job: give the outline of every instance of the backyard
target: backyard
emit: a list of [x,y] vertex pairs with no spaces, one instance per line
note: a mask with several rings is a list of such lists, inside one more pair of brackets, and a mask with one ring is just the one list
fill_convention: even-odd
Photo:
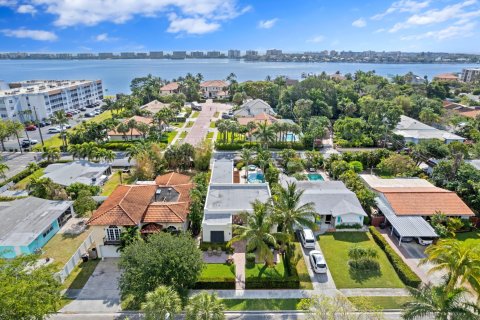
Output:
[[469,242],[475,242],[479,244],[480,246],[480,230],[476,230],[474,231],[461,233],[457,233],[456,236],[457,239],[462,241]]
[[[329,233],[320,236],[319,244],[325,256],[327,264],[337,288],[400,288],[405,287],[385,255],[385,254],[372,239],[369,233],[361,232],[337,232],[335,233]],[[365,248],[374,248],[378,254],[378,260],[380,267],[380,271],[352,271],[348,264],[348,251],[354,245],[358,245]]]
[[79,247],[89,234],[87,230],[77,235],[72,235],[68,234],[58,233],[51,239],[48,242],[42,249],[42,257],[47,258],[53,259],[54,265],[60,269],[64,266]]
[[39,168],[39,169],[33,172],[33,173],[21,180],[16,184],[15,183],[14,189],[21,190],[25,190],[28,184],[32,178],[38,178],[44,175],[44,168]]
[[123,182],[123,184],[127,184],[131,183],[133,178],[130,174],[126,173],[122,173],[122,179],[120,179],[119,171],[116,171],[112,173],[107,182],[103,185],[102,189],[101,196],[108,196],[114,191],[117,186]]

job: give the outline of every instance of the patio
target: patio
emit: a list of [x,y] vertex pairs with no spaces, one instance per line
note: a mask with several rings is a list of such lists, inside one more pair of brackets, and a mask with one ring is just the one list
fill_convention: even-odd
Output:
[[233,254],[227,254],[226,252],[222,251],[213,250],[211,251],[204,251],[203,254],[203,261],[208,264],[218,264],[218,263],[222,264],[226,262],[229,257],[231,258]]

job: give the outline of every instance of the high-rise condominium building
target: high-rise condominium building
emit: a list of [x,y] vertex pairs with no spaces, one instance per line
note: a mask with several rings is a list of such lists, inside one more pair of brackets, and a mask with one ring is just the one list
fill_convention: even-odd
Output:
[[461,81],[465,82],[469,82],[480,81],[480,68],[466,68],[462,70]]

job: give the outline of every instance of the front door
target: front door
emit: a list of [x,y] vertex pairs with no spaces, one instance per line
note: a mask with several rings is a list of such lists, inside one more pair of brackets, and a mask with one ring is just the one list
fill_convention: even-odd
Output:
[[330,215],[326,215],[325,218],[325,224],[331,224],[331,222],[332,216]]
[[221,243],[225,242],[224,237],[224,232],[222,231],[211,231],[210,238],[211,242],[214,243]]

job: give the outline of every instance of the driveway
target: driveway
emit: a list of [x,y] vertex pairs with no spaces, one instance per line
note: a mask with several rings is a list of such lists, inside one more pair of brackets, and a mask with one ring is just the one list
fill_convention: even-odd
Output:
[[63,313],[88,312],[92,313],[99,312],[116,312],[121,311],[120,302],[120,292],[118,288],[118,284],[120,273],[118,266],[119,259],[115,258],[110,258],[100,261],[95,270],[76,299],[59,311]]

